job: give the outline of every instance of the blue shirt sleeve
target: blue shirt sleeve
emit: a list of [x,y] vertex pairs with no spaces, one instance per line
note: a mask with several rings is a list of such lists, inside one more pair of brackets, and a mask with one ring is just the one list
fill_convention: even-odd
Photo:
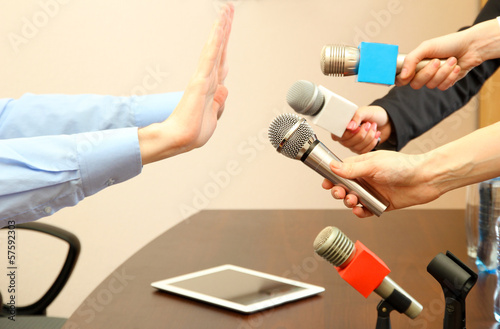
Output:
[[0,99],[0,139],[79,133],[129,127],[144,127],[150,124],[163,121],[173,112],[184,92],[174,92],[172,93],[125,97],[94,95],[42,95],[26,94],[18,99]]
[[127,180],[139,174],[142,168],[138,139],[137,128],[132,127],[69,135],[46,136],[11,139],[0,141],[0,227],[13,223],[18,224],[51,215],[62,208],[75,205],[84,198],[94,194],[107,187]]
[[17,100],[7,99],[0,100],[0,227],[31,221],[50,215],[62,208],[76,205],[81,200],[102,190],[107,187],[127,180],[139,174],[142,169],[142,163],[137,132],[137,128],[165,120],[176,106],[183,93],[171,93],[155,95],[126,97],[86,95],[73,96],[61,95],[49,95],[43,96],[27,94]]

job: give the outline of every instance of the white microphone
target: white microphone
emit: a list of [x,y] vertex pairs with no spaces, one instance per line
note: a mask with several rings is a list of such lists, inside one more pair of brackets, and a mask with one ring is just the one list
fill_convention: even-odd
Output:
[[348,193],[356,195],[361,204],[378,217],[387,209],[389,202],[385,199],[367,183],[361,179],[352,180],[340,177],[332,172],[329,166],[332,160],[341,161],[338,157],[331,152],[325,145],[318,140],[314,132],[305,119],[291,113],[285,113],[279,115],[271,122],[268,133],[271,144],[281,153],[287,157],[300,160],[325,178],[335,184],[343,187]]
[[287,92],[287,102],[297,113],[309,116],[311,122],[325,129],[340,138],[344,133],[348,124],[352,119],[358,107],[357,105],[322,86],[318,86],[310,81],[300,80],[294,83]]
[[372,292],[376,293],[393,306],[398,312],[403,313],[412,319],[419,315],[424,307],[391,279],[388,277],[389,269],[386,264],[358,240],[355,244],[342,232],[338,228],[329,226],[323,229],[316,238],[313,245],[316,253],[335,266],[340,275],[352,286],[366,297]]

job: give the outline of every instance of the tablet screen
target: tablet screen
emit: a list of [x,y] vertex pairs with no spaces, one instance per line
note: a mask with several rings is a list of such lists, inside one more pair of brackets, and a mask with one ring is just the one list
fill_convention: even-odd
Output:
[[247,313],[256,311],[320,293],[324,288],[284,278],[231,265],[224,265],[217,267],[153,283],[151,284],[159,289],[171,292]]

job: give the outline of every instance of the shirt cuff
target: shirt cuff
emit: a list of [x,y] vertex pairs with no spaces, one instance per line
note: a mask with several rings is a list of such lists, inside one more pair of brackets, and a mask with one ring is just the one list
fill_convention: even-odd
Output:
[[183,95],[183,92],[173,92],[162,94],[158,94],[138,96],[131,96],[131,105],[135,118],[137,127],[143,127],[166,120],[174,110],[179,102]]
[[130,128],[115,129],[86,133],[76,135],[76,144],[78,160],[81,172],[83,190],[86,197],[92,195],[109,186],[123,182],[138,175],[142,170],[142,163],[139,145],[137,129],[135,126]]

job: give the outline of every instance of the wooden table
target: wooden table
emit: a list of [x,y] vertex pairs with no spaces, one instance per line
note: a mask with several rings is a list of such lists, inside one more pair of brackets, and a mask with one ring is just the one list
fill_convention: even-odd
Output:
[[[392,328],[442,328],[444,301],[442,289],[438,283],[426,270],[428,263],[440,252],[450,251],[476,271],[475,263],[466,256],[464,221],[464,212],[459,210],[405,210],[386,213],[379,218],[358,219],[347,210],[213,210],[201,212],[177,225],[154,240],[126,261],[95,289],[68,320],[65,328],[121,328],[176,328],[189,329],[224,328],[245,329],[264,328],[268,329],[351,328],[355,329],[376,328],[376,307],[381,298],[373,293],[366,299],[341,279],[333,267],[314,253],[312,245],[317,234],[326,226],[337,226],[353,241],[359,240],[379,256],[392,270],[390,277],[424,306],[424,310],[414,321],[395,311],[391,313]],[[320,295],[284,305],[265,311],[247,315],[159,291],[150,286],[151,282],[215,266],[222,264],[233,264],[326,287],[326,291]],[[496,279],[496,275],[481,275],[467,298],[467,327],[473,329],[496,328],[492,302]],[[137,234],[148,229],[146,218],[143,224],[136,226]]]

